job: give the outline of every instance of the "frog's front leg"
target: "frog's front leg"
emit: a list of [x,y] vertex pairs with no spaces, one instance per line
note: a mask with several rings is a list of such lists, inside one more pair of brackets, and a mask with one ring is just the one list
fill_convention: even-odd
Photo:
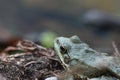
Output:
[[75,74],[73,75],[74,79],[75,80],[88,80],[90,79],[86,76],[83,76],[79,74]]

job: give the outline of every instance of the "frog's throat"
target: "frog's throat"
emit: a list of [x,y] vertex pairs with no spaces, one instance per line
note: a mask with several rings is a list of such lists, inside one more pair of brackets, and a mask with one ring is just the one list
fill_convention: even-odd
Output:
[[60,49],[58,45],[56,44],[58,43],[54,43],[54,48],[57,53],[57,54],[59,57],[63,65],[68,69],[69,68],[69,64],[68,66],[64,61],[64,59],[60,51]]

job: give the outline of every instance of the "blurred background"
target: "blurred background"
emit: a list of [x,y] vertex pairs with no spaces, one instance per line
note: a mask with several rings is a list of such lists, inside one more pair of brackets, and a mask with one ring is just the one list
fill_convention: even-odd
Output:
[[49,48],[52,47],[53,41],[55,37],[60,36],[64,36],[69,37],[73,35],[78,35],[81,39],[83,41],[87,43],[92,47],[97,50],[101,52],[106,52],[113,53],[114,49],[112,45],[112,41],[116,41],[115,42],[119,50],[120,44],[120,36],[119,38],[120,32],[120,1],[118,0],[0,0],[0,45],[7,45],[13,42],[18,39],[28,39]]

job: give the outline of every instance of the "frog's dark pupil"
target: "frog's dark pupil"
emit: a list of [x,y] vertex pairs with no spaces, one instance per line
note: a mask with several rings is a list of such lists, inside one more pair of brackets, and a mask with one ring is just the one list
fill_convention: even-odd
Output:
[[67,49],[66,49],[62,46],[60,46],[60,49],[61,53],[65,54],[66,52],[67,54]]

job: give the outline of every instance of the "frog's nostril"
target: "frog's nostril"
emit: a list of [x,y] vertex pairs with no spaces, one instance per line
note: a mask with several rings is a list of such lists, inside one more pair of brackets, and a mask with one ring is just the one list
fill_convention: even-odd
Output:
[[59,40],[57,39],[56,38],[56,43],[59,44],[60,44]]

